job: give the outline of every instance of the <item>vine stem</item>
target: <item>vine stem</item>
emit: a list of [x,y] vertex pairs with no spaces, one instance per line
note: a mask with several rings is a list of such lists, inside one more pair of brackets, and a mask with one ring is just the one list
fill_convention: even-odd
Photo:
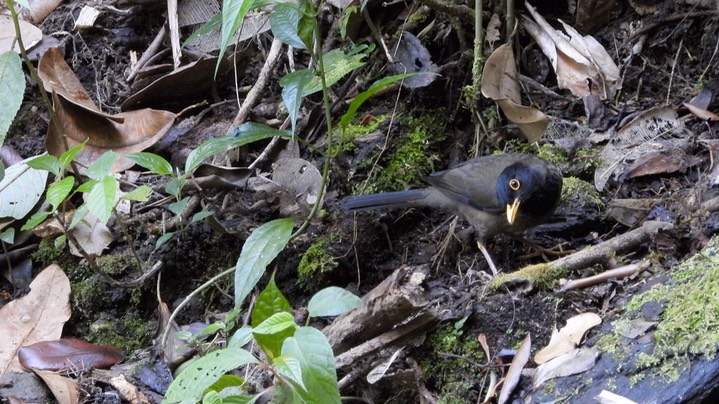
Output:
[[[319,24],[315,24],[314,31],[314,46],[313,53],[317,63],[318,74],[321,80],[323,99],[323,108],[327,129],[327,136],[325,158],[318,196],[310,212],[298,229],[290,237],[291,241],[303,233],[321,208],[329,178],[330,169],[333,156],[333,126],[331,114],[331,105],[329,91],[326,81],[326,77],[322,55],[322,41],[320,33]],[[315,10],[321,10],[321,0]]]

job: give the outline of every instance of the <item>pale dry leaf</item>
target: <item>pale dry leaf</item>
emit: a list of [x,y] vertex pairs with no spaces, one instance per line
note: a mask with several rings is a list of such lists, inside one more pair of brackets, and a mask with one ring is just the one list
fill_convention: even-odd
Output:
[[567,376],[580,373],[589,370],[594,366],[599,355],[599,351],[593,348],[584,348],[580,349],[574,349],[539,366],[534,374],[532,385],[535,389],[541,386],[544,382],[553,378]]
[[45,189],[46,182],[48,175],[48,171],[35,169],[30,167],[26,164],[27,160],[23,160],[5,169],[5,174],[3,178],[0,182],[0,218],[11,217],[18,220],[24,218],[33,208],[40,199]]
[[523,27],[534,39],[551,62],[556,74],[559,87],[569,89],[574,95],[584,97],[594,94],[603,99],[612,98],[619,88],[619,69],[601,44],[590,36],[583,36],[570,26],[562,22],[567,34],[553,28],[530,4],[526,3],[527,8],[534,21],[524,16],[522,23]]
[[70,294],[70,281],[58,265],[52,264],[39,273],[30,285],[30,292],[21,298],[13,301],[0,308],[0,335],[4,336],[0,342],[0,375],[13,370],[18,371],[22,370],[17,358],[17,352],[23,346],[42,341],[59,339],[62,333],[63,326],[70,316],[69,298]]
[[80,402],[80,396],[77,383],[72,379],[62,376],[57,373],[52,371],[34,370],[35,374],[41,378],[48,387],[59,404],[76,404]]
[[[98,220],[96,216],[89,212],[71,231],[80,245],[86,253],[92,256],[100,256],[105,248],[107,248],[114,239],[112,233],[106,225]],[[73,255],[80,257],[84,257],[73,243],[69,243],[70,250]]]
[[537,353],[534,358],[535,363],[541,364],[574,350],[579,344],[582,338],[587,331],[597,325],[601,324],[601,317],[594,313],[582,313],[567,320],[567,324],[559,332],[555,328],[550,339],[549,344]]
[[603,389],[603,391],[595,397],[598,403],[603,404],[637,404],[636,402],[619,395]]
[[[8,15],[0,15],[0,54],[11,50],[17,53],[20,53],[19,48],[15,39],[15,30],[12,18]],[[20,29],[20,33],[23,39],[25,47],[28,51],[39,43],[42,38],[42,31],[32,24],[21,19],[19,22]]]
[[494,49],[494,43],[499,40],[500,40],[501,36],[500,32],[501,22],[497,13],[493,13],[485,31],[485,39],[488,45],[490,51]]
[[28,0],[29,7],[22,10],[21,14],[23,19],[38,25],[54,10],[62,3],[62,0]]
[[519,382],[522,370],[530,358],[531,348],[531,336],[528,334],[517,351],[512,361],[508,371],[498,399],[498,403],[501,404],[507,403],[511,394]]
[[684,106],[694,115],[698,118],[703,120],[715,122],[719,122],[719,115],[716,114],[705,109],[689,103],[683,103]]

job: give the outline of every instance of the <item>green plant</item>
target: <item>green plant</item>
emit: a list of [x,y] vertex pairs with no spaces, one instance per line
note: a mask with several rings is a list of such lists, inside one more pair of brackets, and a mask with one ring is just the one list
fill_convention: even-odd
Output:
[[[209,353],[185,366],[167,391],[165,403],[194,402],[204,397],[203,402],[214,397],[219,398],[221,402],[237,402],[232,400],[256,400],[263,392],[251,396],[246,390],[246,381],[241,378],[226,378],[225,372],[245,366],[261,367],[273,375],[272,395],[277,402],[340,402],[332,350],[324,334],[311,327],[298,325],[294,320],[290,304],[278,288],[272,275],[265,289],[258,295],[250,316],[250,323],[236,330],[228,340],[226,347]],[[267,266],[284,248],[291,238],[293,219],[277,219],[264,224],[253,232],[245,243],[235,268],[235,309],[224,323],[211,325],[201,333],[200,338],[218,331],[228,332],[233,329],[243,303],[265,272]],[[332,287],[318,292],[308,303],[309,317],[337,315],[362,304],[359,298],[340,288]],[[263,353],[261,359],[243,347],[253,340]]]

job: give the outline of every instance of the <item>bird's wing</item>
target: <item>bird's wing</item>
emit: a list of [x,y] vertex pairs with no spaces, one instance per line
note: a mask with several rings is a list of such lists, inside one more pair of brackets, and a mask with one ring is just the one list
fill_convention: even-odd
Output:
[[433,186],[452,199],[489,213],[501,213],[505,207],[499,205],[496,193],[496,182],[501,172],[508,166],[517,161],[517,155],[506,154],[485,156],[469,160],[451,169],[433,174],[425,178],[426,182]]

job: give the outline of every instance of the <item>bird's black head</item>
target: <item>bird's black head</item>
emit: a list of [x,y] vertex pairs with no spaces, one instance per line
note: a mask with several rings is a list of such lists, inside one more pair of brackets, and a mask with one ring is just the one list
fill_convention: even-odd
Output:
[[539,218],[552,212],[558,201],[561,191],[562,181],[561,174],[541,163],[532,161],[526,162],[520,161],[509,166],[501,172],[496,184],[497,197],[502,206],[507,206],[508,221],[513,224],[516,213],[521,210],[521,215]]

